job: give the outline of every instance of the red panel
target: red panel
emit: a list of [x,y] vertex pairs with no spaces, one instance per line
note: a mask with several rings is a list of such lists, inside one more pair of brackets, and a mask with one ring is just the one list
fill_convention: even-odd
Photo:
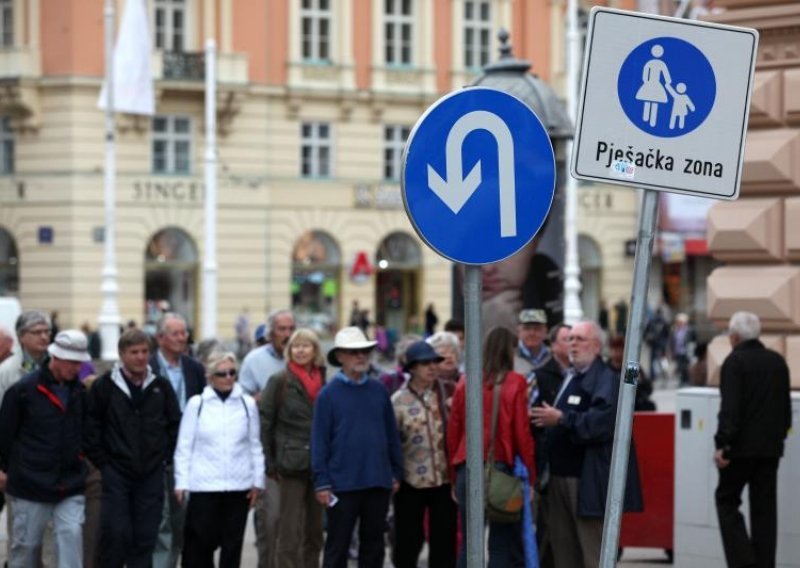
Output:
[[706,239],[700,238],[685,238],[684,243],[685,251],[686,255],[697,256],[708,256],[709,254],[707,243]]
[[645,510],[641,513],[625,513],[622,520],[619,547],[633,547],[673,549],[674,489],[674,454],[675,450],[674,429],[674,413],[665,413],[637,412],[634,419],[633,436],[636,446]]

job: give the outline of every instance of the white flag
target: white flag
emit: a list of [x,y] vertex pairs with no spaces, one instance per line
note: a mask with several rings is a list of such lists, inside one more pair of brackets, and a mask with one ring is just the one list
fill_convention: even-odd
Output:
[[[113,64],[114,72],[113,83],[114,89],[112,105],[114,111],[134,114],[153,115],[155,110],[154,90],[150,63],[151,47],[145,0],[127,0],[115,48]],[[107,106],[107,86],[105,81],[98,102],[98,107],[105,110]]]

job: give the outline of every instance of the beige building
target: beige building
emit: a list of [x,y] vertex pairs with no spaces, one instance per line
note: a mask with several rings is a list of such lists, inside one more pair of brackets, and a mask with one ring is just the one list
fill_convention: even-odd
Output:
[[[800,388],[800,229],[797,224],[800,219],[800,63],[800,5],[795,1],[717,0],[717,4],[729,10],[712,18],[721,23],[753,27],[759,30],[760,36],[740,199],[736,202],[718,203],[710,211],[708,239],[712,254],[726,265],[714,270],[709,279],[709,316],[723,327],[732,313],[741,309],[754,311],[761,317],[767,345],[785,355],[790,366],[794,388]],[[729,350],[726,337],[720,336],[713,341],[709,350],[713,381],[718,381],[718,368]]]
[[[237,314],[246,306],[256,321],[271,309],[292,306],[305,324],[325,329],[347,322],[354,301],[370,312],[370,319],[404,332],[432,301],[442,321],[451,315],[452,266],[422,244],[404,214],[398,179],[403,142],[420,114],[438,97],[477,78],[483,65],[496,58],[496,30],[509,28],[515,56],[533,61],[533,71],[559,89],[563,81],[563,0],[146,0],[152,36],[152,64],[157,99],[155,118],[117,115],[117,259],[120,309],[123,321],[147,322],[165,300],[200,329],[202,312],[204,95],[202,47],[206,37],[215,37],[219,46],[218,139],[218,334],[230,338]],[[96,106],[103,75],[103,0],[0,0],[0,171],[0,293],[18,295],[24,307],[59,311],[62,326],[95,321],[101,307],[100,278],[103,261],[104,114]],[[631,259],[624,257],[624,243],[634,235],[636,195],[622,190],[592,189],[580,196],[580,219],[587,305],[628,297]],[[117,0],[117,15],[120,19],[125,0]],[[633,0],[614,3],[632,9]]]

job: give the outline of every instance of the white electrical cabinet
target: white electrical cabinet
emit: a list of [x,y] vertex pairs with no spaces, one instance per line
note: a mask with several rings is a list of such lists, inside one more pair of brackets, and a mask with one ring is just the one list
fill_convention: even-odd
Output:
[[[713,463],[714,443],[720,400],[719,390],[715,388],[689,388],[679,390],[676,396],[674,548],[674,564],[680,568],[725,568],[726,566],[715,506],[714,495],[718,480],[718,472]],[[778,476],[778,541],[776,562],[779,568],[800,568],[800,393],[792,392],[793,429],[786,440],[784,456],[780,462]],[[742,511],[749,525],[748,495],[744,491]]]

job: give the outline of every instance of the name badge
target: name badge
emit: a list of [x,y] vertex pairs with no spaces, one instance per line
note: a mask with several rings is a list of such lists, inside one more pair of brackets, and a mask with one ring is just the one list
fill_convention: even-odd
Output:
[[577,395],[572,395],[568,397],[567,403],[570,405],[576,405],[580,404],[581,400],[581,397]]

